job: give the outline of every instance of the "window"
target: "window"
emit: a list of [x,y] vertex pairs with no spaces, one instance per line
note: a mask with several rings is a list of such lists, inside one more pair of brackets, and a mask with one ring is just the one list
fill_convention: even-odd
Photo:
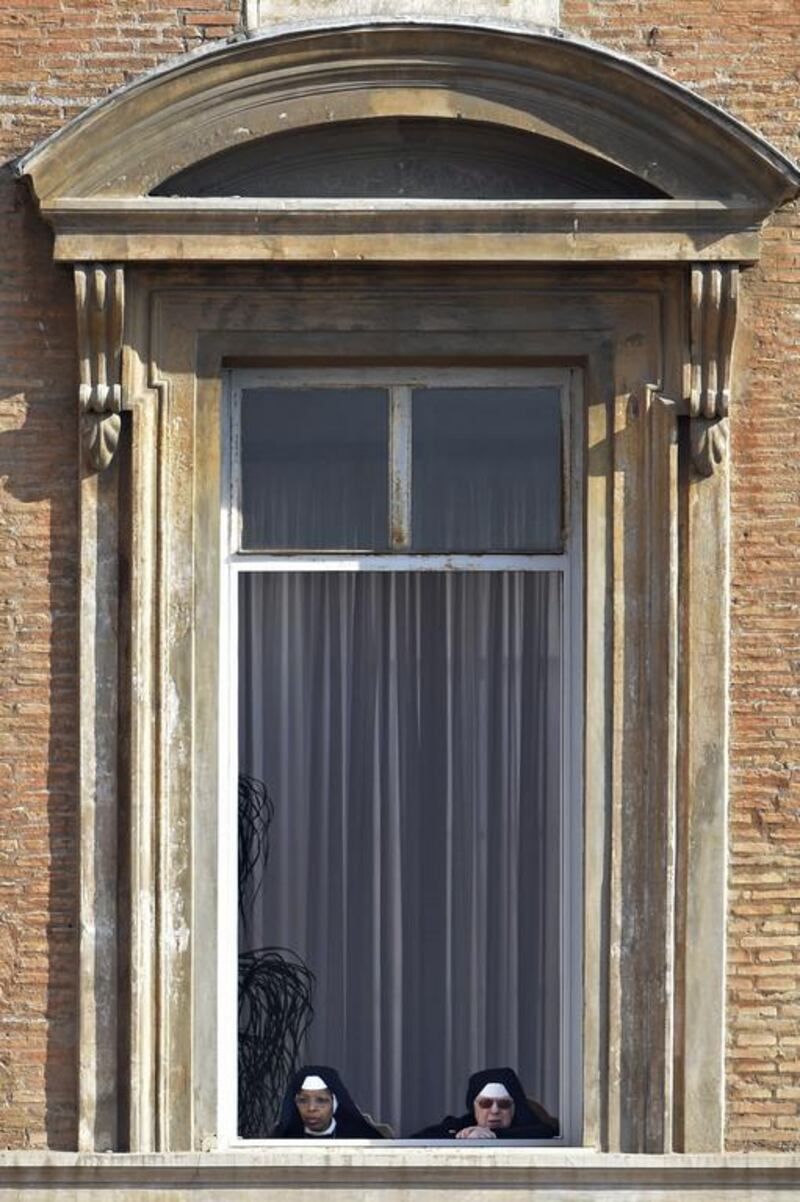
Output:
[[[239,1136],[267,1137],[287,1057],[336,1065],[364,1110],[402,1136],[459,1109],[468,1073],[492,1064],[513,1063],[530,1094],[561,1120],[562,1138],[570,1138],[579,1109],[579,999],[580,729],[580,425],[576,370],[361,369],[237,371],[230,376],[230,519],[226,527],[225,624],[230,630],[223,730],[227,838],[234,839],[236,782],[242,777],[264,784],[270,809],[268,860],[262,855],[239,901],[238,951],[249,975],[239,999],[239,1022],[252,1040],[265,990],[286,987],[270,1029],[278,1045],[268,1075],[272,1098],[240,1095]],[[223,1006],[233,1076],[236,1003],[229,986]],[[226,983],[235,979],[233,920]],[[237,913],[233,879],[228,882],[228,913]],[[258,979],[259,956],[274,976]]]
[[[657,74],[568,36],[446,24],[381,24],[313,27],[230,44],[158,72],[86,112],[18,164],[54,234],[54,259],[74,265],[81,385],[78,398],[87,450],[80,486],[81,841],[80,1148],[191,1151],[228,1146],[235,1135],[236,983],[236,689],[237,564],[299,553],[245,550],[220,538],[220,376],[234,364],[394,361],[400,346],[406,361],[581,365],[585,381],[585,472],[568,456],[575,480],[585,480],[585,561],[579,573],[575,522],[559,560],[565,633],[583,630],[584,681],[579,676],[574,633],[563,641],[565,724],[585,712],[583,862],[562,870],[562,1004],[578,1004],[579,991],[563,985],[582,954],[584,1013],[562,1013],[563,1130],[589,1147],[626,1151],[720,1151],[724,1129],[728,607],[728,435],[739,269],[758,260],[760,222],[798,193],[798,171],[753,132]],[[338,1188],[372,1189],[374,1161],[347,1148],[335,1171]],[[563,857],[577,847],[578,791],[562,776]],[[568,879],[583,883],[583,944],[570,936]],[[428,554],[415,549],[333,553],[366,575],[362,560]],[[469,1188],[498,1188],[498,1160],[469,1167]],[[581,1029],[580,1068],[565,1032]],[[306,1180],[318,1184],[318,1168],[308,1156]]]

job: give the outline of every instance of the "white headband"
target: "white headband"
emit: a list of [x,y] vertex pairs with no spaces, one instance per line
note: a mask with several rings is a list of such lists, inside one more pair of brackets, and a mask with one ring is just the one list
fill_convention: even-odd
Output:
[[300,1088],[304,1090],[328,1090],[328,1087],[324,1080],[320,1077],[315,1075],[309,1075],[304,1079]]
[[489,1099],[511,1099],[511,1096],[505,1086],[500,1083],[494,1082],[489,1082],[481,1088],[477,1096]]
[[300,1087],[301,1090],[324,1090],[331,1093],[333,1114],[335,1114],[338,1107],[338,1100],[335,1094],[321,1077],[314,1075],[310,1075],[305,1077]]

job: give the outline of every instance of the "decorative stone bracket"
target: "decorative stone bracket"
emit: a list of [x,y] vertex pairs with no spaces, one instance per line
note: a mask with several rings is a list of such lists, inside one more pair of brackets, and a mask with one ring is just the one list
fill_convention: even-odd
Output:
[[690,357],[687,374],[688,394],[684,397],[690,420],[690,440],[692,460],[698,473],[705,477],[711,476],[726,456],[729,436],[728,425],[731,391],[732,359],[739,294],[739,269],[737,265],[719,264],[694,265],[691,272],[690,323]]
[[123,407],[121,375],[124,319],[124,268],[119,265],[95,264],[76,264],[74,271],[80,375],[79,400],[84,445],[88,461],[95,470],[105,470],[112,461],[119,439],[121,424],[120,413]]

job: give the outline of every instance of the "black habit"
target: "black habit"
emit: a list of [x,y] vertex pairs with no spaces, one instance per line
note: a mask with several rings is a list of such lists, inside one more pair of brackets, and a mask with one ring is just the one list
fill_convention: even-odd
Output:
[[[272,1138],[317,1139],[383,1139],[383,1135],[368,1122],[356,1105],[335,1069],[321,1065],[308,1065],[300,1068],[291,1077],[285,1092],[277,1125],[272,1134]],[[334,1115],[335,1129],[328,1135],[310,1135],[305,1131],[303,1122],[294,1101],[296,1094],[301,1090],[303,1082],[309,1076],[319,1077],[337,1100]]]
[[495,1082],[504,1086],[514,1102],[514,1114],[510,1127],[493,1130],[496,1138],[527,1140],[553,1138],[559,1134],[558,1121],[550,1116],[541,1107],[541,1113],[536,1113],[529,1103],[516,1073],[508,1066],[480,1071],[470,1076],[466,1096],[466,1113],[459,1116],[447,1115],[439,1122],[414,1133],[408,1138],[419,1139],[453,1139],[460,1130],[477,1125],[474,1113],[474,1101],[488,1083]]

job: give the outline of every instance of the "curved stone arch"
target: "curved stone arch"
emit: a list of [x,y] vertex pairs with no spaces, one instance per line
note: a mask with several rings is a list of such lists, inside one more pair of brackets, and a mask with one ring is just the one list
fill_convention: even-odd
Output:
[[717,200],[727,207],[745,208],[762,217],[798,191],[800,175],[781,154],[726,113],[650,69],[596,46],[556,35],[447,24],[384,23],[303,30],[253,38],[182,59],[117,92],[70,123],[20,162],[19,173],[29,177],[44,209],[63,198],[143,198],[170,176],[226,149],[290,129],[380,116],[466,118],[541,134],[603,158],[655,185],[675,200]]

